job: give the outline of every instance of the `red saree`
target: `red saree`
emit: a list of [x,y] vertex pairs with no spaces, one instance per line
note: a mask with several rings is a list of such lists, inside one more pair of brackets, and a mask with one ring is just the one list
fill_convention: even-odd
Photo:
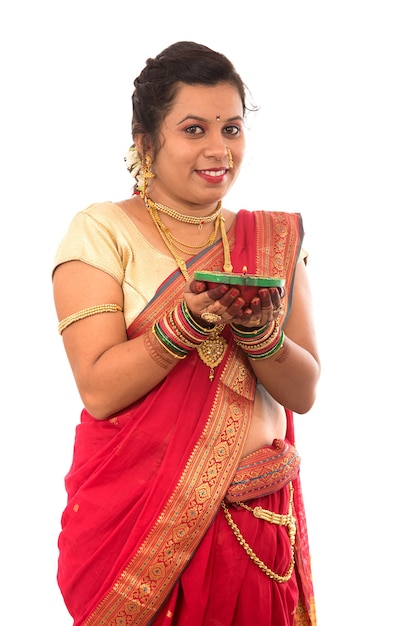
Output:
[[[210,381],[208,368],[195,353],[180,361],[164,380],[145,397],[107,421],[97,421],[84,410],[76,432],[73,462],[66,479],[68,503],[63,515],[59,546],[58,582],[75,626],[140,626],[148,624],[175,624],[176,604],[187,601],[183,591],[201,569],[199,563],[210,560],[212,542],[231,532],[219,514],[220,504],[236,473],[251,418],[256,382],[244,356],[231,339],[229,328],[225,327],[223,334],[229,344],[222,362],[215,370],[215,379]],[[229,235],[233,268],[238,272],[245,265],[250,273],[275,274],[286,278],[288,308],[291,303],[292,284],[303,235],[300,215],[293,214],[240,211]],[[294,625],[315,624],[313,595],[309,567],[309,554],[299,481],[294,480],[297,521],[296,574],[299,600]],[[182,297],[185,279],[176,271],[161,285],[154,298],[127,330],[130,339],[143,332]],[[216,244],[188,262],[189,274],[198,269],[222,270],[222,245]],[[245,580],[231,572],[222,572],[229,584],[228,599],[220,599],[222,614]],[[190,607],[190,617],[177,622],[183,626],[200,624]],[[286,507],[286,493],[282,490],[274,497],[276,505]],[[293,442],[293,419],[288,411],[289,441]],[[208,580],[203,578],[201,585],[207,595]],[[195,601],[200,591],[195,584]],[[234,623],[220,620],[219,625]],[[255,623],[249,619],[241,625]],[[212,572],[218,572],[215,561]]]

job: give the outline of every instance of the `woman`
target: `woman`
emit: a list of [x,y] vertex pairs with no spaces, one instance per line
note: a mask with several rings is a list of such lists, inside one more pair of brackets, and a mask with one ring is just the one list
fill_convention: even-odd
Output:
[[[75,216],[58,250],[53,273],[54,296],[64,345],[84,407],[76,433],[73,463],[66,479],[68,498],[59,539],[58,582],[75,626],[166,624],[181,626],[314,624],[315,616],[306,532],[299,481],[299,457],[293,445],[292,411],[304,414],[312,407],[320,369],[312,317],[310,293],[302,248],[303,226],[299,214],[240,211],[236,214],[222,207],[222,199],[236,180],[244,156],[245,86],[228,59],[202,45],[179,41],[148,62],[135,83],[133,98],[133,140],[126,164],[137,181],[132,197],[124,201],[94,204]],[[285,287],[262,287],[248,305],[237,287],[221,284],[214,287],[192,277],[197,270],[277,276],[285,279]]]

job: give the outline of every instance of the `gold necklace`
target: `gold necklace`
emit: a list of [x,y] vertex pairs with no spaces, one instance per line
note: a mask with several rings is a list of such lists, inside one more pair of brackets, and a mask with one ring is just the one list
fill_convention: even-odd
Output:
[[190,254],[190,250],[198,250],[213,244],[216,238],[220,223],[221,215],[216,218],[213,231],[207,240],[201,244],[195,245],[184,242],[175,237],[168,228],[162,221],[156,208],[150,206],[150,214],[162,237],[170,241],[171,245],[179,251],[185,254]]
[[[186,262],[177,254],[171,233],[168,228],[163,225],[158,215],[158,210],[156,204],[145,194],[143,194],[143,199],[146,207],[156,227],[166,246],[172,255],[187,282],[190,278],[190,277],[187,271]],[[233,267],[231,262],[229,245],[225,225],[225,220],[221,213],[219,215],[219,221],[224,254],[224,261],[223,270],[226,272],[232,272]],[[160,224],[165,227],[160,228]],[[184,216],[188,218],[193,216]]]
[[144,201],[146,197],[149,206],[154,209],[154,208],[163,213],[177,220],[185,223],[197,225],[200,231],[202,228],[203,224],[214,222],[220,215],[222,211],[222,202],[219,201],[214,212],[207,216],[192,216],[183,214],[161,203],[155,202],[144,194]]
[[[201,360],[210,368],[209,377],[211,381],[214,379],[214,368],[222,362],[226,350],[227,344],[226,339],[220,334],[225,326],[222,324],[216,326],[206,339],[201,343],[197,349],[198,354]],[[158,206],[144,193],[142,196],[146,207],[164,243],[170,252],[177,264],[186,281],[190,280],[190,276],[188,272],[186,262],[177,254],[172,235],[167,227],[162,228],[159,224],[163,225],[158,215]],[[232,268],[229,244],[225,227],[225,220],[221,213],[221,202],[219,202],[215,212],[219,212],[214,219],[206,221],[213,221],[218,218],[220,226],[224,255],[224,265],[223,267],[225,272],[232,272]],[[185,218],[196,219],[191,216],[185,216],[167,207],[166,208],[173,212],[171,216],[177,219],[174,215],[179,215]],[[179,221],[187,221],[180,218]]]

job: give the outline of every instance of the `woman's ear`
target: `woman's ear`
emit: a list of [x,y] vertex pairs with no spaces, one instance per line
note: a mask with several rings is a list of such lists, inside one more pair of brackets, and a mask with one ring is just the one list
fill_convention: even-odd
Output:
[[134,136],[134,141],[137,151],[141,158],[143,157],[144,153],[143,146],[143,142],[144,136],[139,134]]
[[134,142],[138,153],[142,160],[146,155],[153,156],[153,150],[151,145],[149,141],[147,141],[146,135],[142,134],[137,134],[134,138]]

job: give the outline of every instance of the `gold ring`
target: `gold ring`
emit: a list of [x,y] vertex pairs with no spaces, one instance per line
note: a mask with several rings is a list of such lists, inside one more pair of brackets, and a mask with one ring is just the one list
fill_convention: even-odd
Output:
[[210,323],[214,323],[214,324],[218,323],[223,319],[220,315],[206,311],[201,314],[201,318],[206,321]]

